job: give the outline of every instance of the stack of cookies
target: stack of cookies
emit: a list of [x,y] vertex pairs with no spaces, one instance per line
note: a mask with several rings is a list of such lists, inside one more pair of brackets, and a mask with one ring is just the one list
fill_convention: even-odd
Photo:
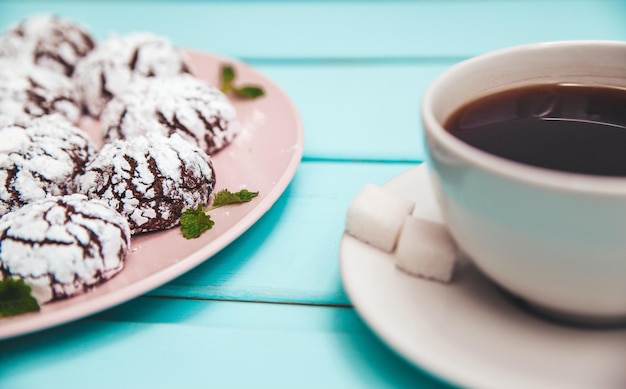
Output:
[[[0,35],[0,280],[9,277],[21,278],[30,286],[39,302],[44,303],[79,294],[112,277],[122,270],[133,235],[163,230],[176,226],[184,209],[208,204],[217,182],[211,156],[230,144],[241,130],[233,105],[219,89],[192,75],[185,55],[166,38],[145,32],[111,36],[99,43],[87,29],[72,21],[49,15],[36,15],[23,20]],[[101,139],[93,140],[78,126],[84,116],[99,120],[101,127]]]

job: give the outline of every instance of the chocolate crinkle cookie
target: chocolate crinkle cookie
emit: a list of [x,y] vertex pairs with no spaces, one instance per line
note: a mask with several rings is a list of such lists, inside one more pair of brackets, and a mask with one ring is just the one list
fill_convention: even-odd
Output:
[[152,132],[157,132],[166,136],[175,133],[187,140],[193,142],[210,155],[215,153],[229,144],[240,131],[240,124],[236,116],[236,111],[228,99],[220,90],[189,74],[183,74],[175,76],[162,78],[142,79],[134,81],[125,91],[111,100],[101,116],[101,124],[105,141],[130,138]]
[[47,14],[39,14],[27,18],[6,30],[0,37],[0,57],[9,58],[36,64],[66,76],[71,76],[77,63],[96,46],[95,41],[87,30],[72,21]]
[[20,278],[31,287],[33,295],[40,304],[80,294],[109,279],[122,270],[130,244],[130,232],[126,219],[102,201],[88,199],[83,195],[74,194],[65,196],[53,196],[29,204],[0,218],[0,280],[7,277]]
[[32,119],[10,120],[0,115],[0,216],[34,201],[50,196],[64,195],[74,191],[74,178],[83,173],[85,164],[95,155],[95,146],[85,133],[70,123],[62,116],[55,114]]
[[85,108],[92,117],[99,117],[107,102],[124,90],[133,79],[140,77],[159,77],[188,72],[189,68],[181,51],[165,38],[148,33],[133,33],[123,36],[114,35],[100,44],[83,59],[76,67],[73,78],[81,94]]
[[87,164],[85,174],[77,179],[77,190],[91,198],[99,198],[104,200],[128,219],[132,234],[167,229],[178,224],[181,214],[185,209],[208,203],[215,184],[215,175],[210,157],[196,146],[186,141],[176,134],[169,137],[156,134],[149,134],[144,137],[137,137],[129,141],[119,140],[105,145],[91,162]]
[[69,78],[41,67],[30,64],[17,62],[5,59],[0,59],[0,112],[3,116],[22,117],[38,117],[54,113],[60,113],[73,123],[77,123],[81,115],[81,103],[75,87]]

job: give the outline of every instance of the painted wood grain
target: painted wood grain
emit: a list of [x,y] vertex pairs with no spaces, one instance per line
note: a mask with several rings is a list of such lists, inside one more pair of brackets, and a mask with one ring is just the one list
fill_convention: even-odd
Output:
[[293,181],[272,209],[258,222],[238,239],[215,256],[194,269],[151,293],[152,295],[235,300],[347,305],[349,301],[342,287],[339,269],[339,244],[343,232],[347,207],[352,199],[366,183],[380,185],[416,164],[305,162],[299,168]]
[[259,70],[279,84],[293,100],[301,114],[306,134],[304,152],[304,157],[308,159],[328,159],[388,161],[421,161],[425,158],[420,111],[421,98],[429,84],[451,64],[434,63],[414,64],[397,63],[387,64],[366,64],[346,63],[342,64],[305,64],[294,66],[263,64],[256,66]]
[[341,388],[399,388],[416,387],[428,389],[446,388],[440,381],[408,365],[372,335],[352,309],[271,304],[144,298],[137,299],[92,318],[40,333],[3,342],[0,348],[0,388],[19,388],[60,387],[71,389],[149,388],[153,389],[238,388],[274,389]]
[[101,39],[111,31],[123,33],[135,30],[148,30],[168,36],[177,44],[248,59],[289,58],[309,59],[358,58],[400,58],[465,57],[509,45],[545,40],[580,39],[626,39],[626,3],[619,0],[600,0],[450,1],[339,1],[274,1],[264,2],[190,1],[61,1],[1,0],[0,27],[34,12],[50,11],[82,21]]

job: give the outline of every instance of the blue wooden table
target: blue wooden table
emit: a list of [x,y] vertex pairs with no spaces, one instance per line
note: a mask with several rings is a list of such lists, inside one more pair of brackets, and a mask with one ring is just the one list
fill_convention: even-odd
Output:
[[178,46],[235,57],[252,65],[285,89],[299,110],[305,126],[304,158],[290,186],[268,213],[230,246],[198,267],[152,292],[94,316],[37,333],[0,342],[0,388],[444,388],[448,382],[402,360],[372,333],[353,308],[343,288],[339,270],[339,243],[343,232],[346,208],[356,193],[367,183],[380,184],[423,161],[419,104],[425,88],[440,73],[458,61],[494,49],[529,42],[572,39],[626,39],[626,2],[605,0],[369,1],[256,1],[164,0],[156,1],[0,0],[0,28],[35,13],[50,12],[84,23],[99,39],[111,32],[146,30],[167,36]]

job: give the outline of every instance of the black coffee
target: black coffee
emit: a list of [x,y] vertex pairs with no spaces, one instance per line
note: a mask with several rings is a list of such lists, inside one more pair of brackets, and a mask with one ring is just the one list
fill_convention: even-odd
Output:
[[509,90],[479,99],[468,104],[457,111],[446,122],[444,127],[456,137],[477,148],[501,157],[526,164],[555,170],[605,176],[626,176],[626,89],[568,84],[558,85],[539,85]]

